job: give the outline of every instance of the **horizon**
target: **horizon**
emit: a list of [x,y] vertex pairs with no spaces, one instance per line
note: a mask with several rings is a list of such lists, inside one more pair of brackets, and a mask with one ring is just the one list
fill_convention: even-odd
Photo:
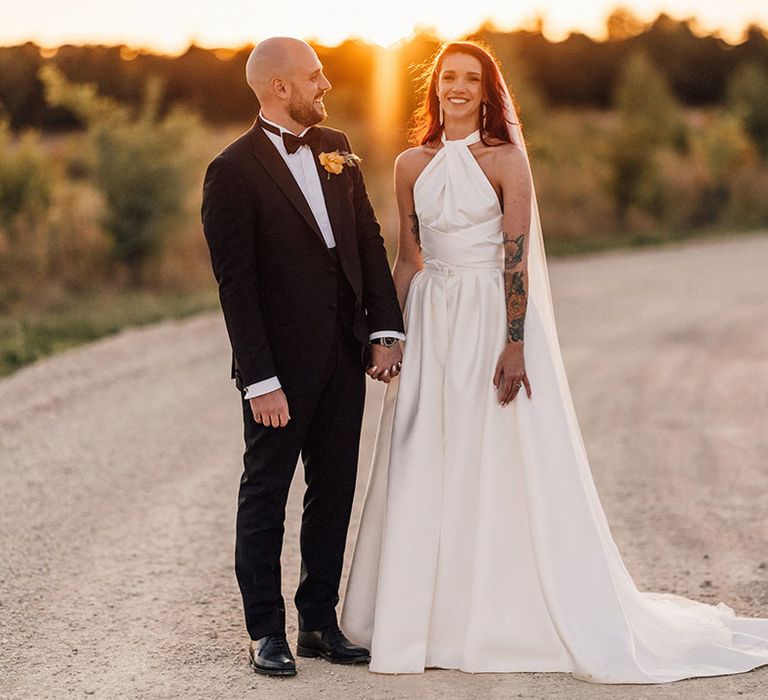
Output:
[[[468,35],[487,25],[501,32],[540,30],[548,41],[555,43],[565,40],[572,34],[585,34],[597,42],[607,39],[606,19],[619,7],[628,10],[646,27],[663,14],[678,22],[688,22],[693,32],[700,36],[715,36],[732,45],[743,42],[750,25],[758,25],[764,33],[768,24],[768,4],[754,0],[736,0],[724,10],[723,6],[698,7],[693,0],[630,0],[620,3],[603,0],[576,0],[566,9],[558,8],[553,15],[555,0],[532,0],[521,7],[519,3],[510,13],[506,0],[475,0],[473,11],[451,16],[442,8],[435,11],[436,22],[424,21],[436,0],[427,0],[398,14],[396,8],[409,0],[389,0],[394,12],[386,21],[371,25],[362,3],[338,0],[339,12],[347,9],[345,26],[351,28],[344,31],[330,23],[327,12],[320,17],[307,2],[305,22],[321,29],[302,31],[296,22],[285,22],[281,17],[243,8],[241,13],[227,13],[227,7],[241,4],[240,0],[220,0],[218,13],[212,15],[205,4],[190,2],[185,5],[191,8],[181,23],[173,2],[151,7],[150,0],[138,0],[129,19],[107,9],[87,17],[56,17],[56,12],[44,12],[39,6],[55,7],[51,0],[32,0],[23,7],[26,17],[18,11],[0,29],[0,45],[11,46],[32,42],[48,53],[64,45],[123,46],[133,51],[178,56],[193,46],[211,50],[235,50],[255,44],[267,37],[282,34],[297,36],[317,45],[333,47],[352,39],[387,48],[405,42],[420,32],[431,33],[444,41]],[[52,19],[58,19],[52,27],[36,29],[41,11]],[[262,29],[257,33],[246,32],[246,27],[258,24]],[[95,7],[96,0],[83,0],[82,5]],[[242,16],[240,20],[230,22],[230,17]]]

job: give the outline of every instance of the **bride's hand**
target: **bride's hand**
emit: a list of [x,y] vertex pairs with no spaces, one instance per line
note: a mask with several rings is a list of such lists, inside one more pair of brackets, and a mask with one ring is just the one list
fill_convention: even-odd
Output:
[[521,386],[525,386],[528,398],[531,398],[532,394],[530,383],[526,373],[523,348],[523,342],[508,342],[504,350],[499,357],[493,379],[493,384],[497,391],[498,401],[504,407],[515,398]]

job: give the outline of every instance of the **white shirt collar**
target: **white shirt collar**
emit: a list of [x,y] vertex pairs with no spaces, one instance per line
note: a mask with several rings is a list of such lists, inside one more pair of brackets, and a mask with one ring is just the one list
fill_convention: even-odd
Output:
[[[264,113],[260,111],[259,115],[262,120],[268,124],[272,125],[280,130],[280,134],[282,137],[282,133],[285,132],[293,134],[292,132],[283,126],[268,119],[262,114]],[[298,134],[294,134],[295,135],[301,137],[307,132],[310,127],[307,127]]]

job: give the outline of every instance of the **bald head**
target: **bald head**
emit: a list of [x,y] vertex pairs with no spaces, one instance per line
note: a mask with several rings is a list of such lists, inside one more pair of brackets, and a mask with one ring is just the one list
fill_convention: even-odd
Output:
[[310,61],[318,61],[317,56],[311,46],[302,40],[289,37],[273,37],[260,42],[251,52],[246,65],[246,76],[247,82],[261,103],[267,97],[273,79],[278,78],[288,81],[293,81],[300,67]]
[[263,115],[296,133],[325,119],[327,115],[323,99],[324,95],[332,86],[323,73],[323,67],[313,48],[304,41],[288,37],[273,37],[258,44],[250,54],[246,67],[247,82],[256,95]]

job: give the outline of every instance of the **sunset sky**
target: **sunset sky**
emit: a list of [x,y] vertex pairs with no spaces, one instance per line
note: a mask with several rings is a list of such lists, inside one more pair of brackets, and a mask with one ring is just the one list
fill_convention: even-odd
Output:
[[602,36],[606,15],[619,4],[629,8],[643,20],[651,20],[662,10],[676,18],[696,17],[697,30],[708,32],[718,30],[728,41],[737,42],[749,21],[768,26],[768,0],[627,0],[623,3],[612,0],[467,0],[388,0],[373,2],[358,0],[297,1],[290,3],[273,0],[169,0],[133,0],[129,2],[113,3],[103,0],[79,0],[75,3],[65,3],[60,0],[25,0],[4,11],[0,28],[0,46],[31,40],[49,48],[64,43],[120,43],[170,52],[181,52],[192,41],[207,47],[226,47],[252,43],[271,35],[284,34],[316,39],[327,44],[335,44],[350,36],[357,36],[386,46],[410,35],[416,27],[432,27],[444,38],[451,38],[474,29],[487,18],[501,29],[530,26],[537,15],[544,17],[545,33],[552,39],[562,39],[571,30],[579,30],[596,37]]

